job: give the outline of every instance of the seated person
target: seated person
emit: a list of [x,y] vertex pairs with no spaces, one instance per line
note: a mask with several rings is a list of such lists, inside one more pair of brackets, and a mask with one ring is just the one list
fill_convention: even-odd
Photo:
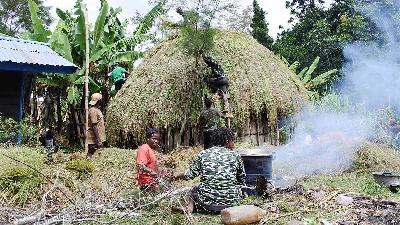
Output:
[[158,165],[155,153],[155,149],[159,146],[158,144],[160,137],[158,130],[154,128],[149,128],[146,132],[146,140],[147,138],[146,144],[141,145],[137,151],[136,160],[136,166],[138,170],[138,181],[140,190],[145,191],[151,191],[149,192],[155,191],[159,187],[161,180],[168,176],[166,170],[160,171]]
[[187,207],[179,208],[175,208],[180,211],[213,213],[217,213],[226,208],[236,205],[242,197],[241,186],[245,184],[245,173],[243,163],[241,157],[237,152],[233,151],[235,135],[229,128],[217,128],[214,132],[212,141],[213,147],[201,151],[185,173],[181,173],[175,174],[175,179],[183,179],[188,180],[200,176],[200,184],[192,190]]

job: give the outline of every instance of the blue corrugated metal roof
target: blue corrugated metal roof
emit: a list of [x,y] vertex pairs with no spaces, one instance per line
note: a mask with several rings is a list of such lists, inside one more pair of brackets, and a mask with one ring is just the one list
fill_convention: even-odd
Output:
[[77,67],[75,65],[59,55],[51,49],[49,47],[47,44],[43,43],[13,38],[0,37],[0,70],[11,70],[33,72],[67,73],[72,73],[76,71]]

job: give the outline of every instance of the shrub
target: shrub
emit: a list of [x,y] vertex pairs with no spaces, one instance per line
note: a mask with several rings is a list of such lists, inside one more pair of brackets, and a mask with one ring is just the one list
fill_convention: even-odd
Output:
[[66,169],[74,171],[78,173],[78,177],[89,175],[94,171],[94,166],[92,162],[88,160],[84,159],[73,159],[75,160],[68,161],[65,165],[65,167]]
[[13,142],[16,137],[17,137],[19,128],[18,127],[18,123],[14,120],[11,118],[7,118],[0,115],[0,143],[8,143]]
[[20,123],[19,125],[21,132],[21,143],[25,145],[32,146],[37,146],[39,145],[39,141],[40,131],[38,126],[30,123],[29,119],[28,118],[24,118]]
[[32,146],[38,146],[40,133],[38,126],[34,125],[29,122],[28,118],[24,118],[20,123],[11,118],[7,118],[0,115],[0,143],[12,143],[16,141],[18,135],[21,134],[21,144]]

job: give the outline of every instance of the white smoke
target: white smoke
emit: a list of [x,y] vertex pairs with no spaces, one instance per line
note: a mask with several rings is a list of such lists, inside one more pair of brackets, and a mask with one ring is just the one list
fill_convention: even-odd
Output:
[[400,12],[400,0],[397,0],[394,8],[386,9],[379,4],[364,5],[358,9],[373,20],[384,36],[384,40],[379,40],[379,43],[361,42],[347,44],[344,50],[345,64],[342,70],[343,84],[340,92],[343,99],[349,99],[350,109],[337,112],[324,106],[310,107],[299,114],[296,118],[298,124],[295,129],[294,136],[289,144],[281,147],[276,151],[273,166],[274,173],[273,178],[277,179],[276,184],[282,184],[279,180],[296,179],[309,175],[339,172],[349,168],[352,163],[357,149],[368,137],[373,136],[374,129],[371,119],[367,116],[372,112],[387,107],[400,110],[400,39],[396,29],[400,29],[400,21],[394,19],[393,12]]

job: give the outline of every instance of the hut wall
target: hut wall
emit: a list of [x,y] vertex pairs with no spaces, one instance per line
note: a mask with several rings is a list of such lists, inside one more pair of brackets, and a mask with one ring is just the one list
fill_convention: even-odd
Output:
[[22,104],[23,104],[22,100],[21,95],[23,95],[23,87],[20,85],[23,85],[23,77],[21,73],[13,71],[0,71],[0,112],[2,116],[19,120],[21,116]]
[[[268,124],[268,118],[267,113],[263,113],[258,117],[252,117],[246,125],[241,129],[243,130],[242,135],[239,139],[244,142],[247,142],[256,145],[272,144],[274,145],[278,144],[277,140],[273,140],[280,135],[271,135],[271,131],[275,132],[278,130],[276,126],[271,128]],[[202,134],[198,132],[198,130],[187,124],[183,133],[180,133],[181,128],[172,128],[170,127],[162,130],[162,142],[167,149],[167,150],[171,150],[181,145],[186,146],[191,145],[202,144]]]

